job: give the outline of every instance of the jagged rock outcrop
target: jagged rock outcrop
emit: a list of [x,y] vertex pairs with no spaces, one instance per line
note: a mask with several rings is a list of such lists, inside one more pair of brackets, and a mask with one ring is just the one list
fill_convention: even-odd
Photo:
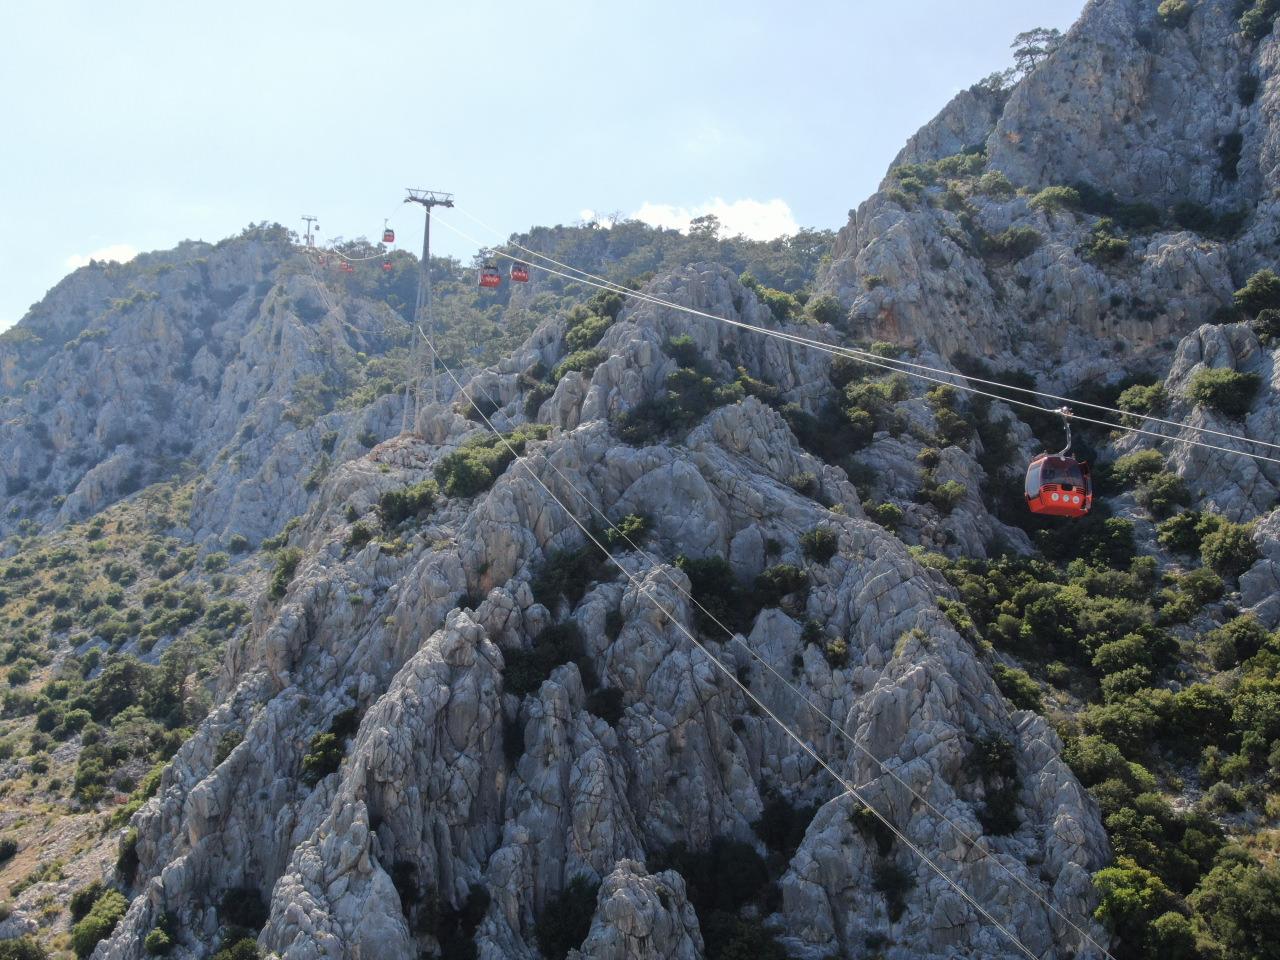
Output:
[[[814,405],[825,381],[812,354],[770,340],[765,347],[713,322],[643,305],[625,313],[605,336],[611,358],[573,388],[565,377],[538,417],[563,424],[473,501],[450,498],[395,551],[376,540],[357,550],[345,548],[345,503],[359,515],[385,490],[419,477],[477,427],[442,404],[422,426],[443,444],[402,437],[334,471],[294,536],[307,555],[283,603],[260,605],[251,643],[229,654],[231,696],[180,752],[158,795],[136,816],[139,894],[102,957],[132,958],[161,911],[179,918],[181,956],[200,956],[227,889],[251,887],[271,905],[261,944],[285,957],[412,956],[442,933],[422,926],[422,902],[458,906],[477,887],[489,897],[474,934],[480,957],[534,957],[533,927],[551,897],[580,875],[602,884],[583,956],[700,956],[701,936],[677,875],[646,873],[641,865],[677,842],[702,850],[718,835],[750,840],[767,790],[822,806],[783,881],[785,908],[769,921],[804,951],[846,950],[881,929],[917,957],[1004,950],[984,924],[913,863],[919,886],[893,921],[861,868],[882,855],[849,819],[850,806],[820,766],[748,700],[737,679],[886,812],[911,843],[948,854],[947,873],[1040,950],[1079,940],[1018,883],[1075,918],[1088,914],[1089,872],[1105,862],[1107,846],[1095,809],[1058,757],[1061,746],[1041,720],[1010,713],[973,647],[957,634],[935,604],[950,588],[915,563],[895,537],[865,519],[849,480],[798,447],[783,417],[752,397],[714,411],[681,442],[632,447],[618,442],[607,417],[650,397],[671,365],[664,346],[673,335],[691,336],[710,369],[742,367]],[[669,560],[678,554],[732,557],[745,580],[775,561],[804,566],[811,585],[799,607],[761,611],[741,645],[720,634],[698,642],[688,577]],[[581,601],[556,611],[535,602],[528,580],[554,551],[575,548],[584,540],[571,515],[591,516],[582,498],[612,518],[634,511],[653,518],[643,553],[621,552],[624,575],[603,567]],[[1005,868],[997,871],[955,831],[979,837],[982,791],[965,759],[985,736],[1005,736],[1018,755],[1020,830],[982,842]],[[579,627],[585,658],[556,667],[529,696],[512,695],[510,660],[559,616]],[[698,267],[653,285],[686,302],[767,322],[754,298],[722,270]],[[344,761],[311,789],[298,778],[308,746],[349,705],[362,715]],[[834,667],[800,627],[807,617],[848,642],[848,662]],[[519,363],[488,372],[487,391],[510,397],[495,420],[519,423],[523,399],[507,387]],[[799,537],[820,525],[836,533],[840,549],[827,564],[805,560]],[[612,722],[592,713],[595,686],[620,691],[620,715]],[[821,503],[789,486],[786,478],[807,470],[818,476]],[[213,752],[229,729],[244,738],[215,768]]]
[[[539,958],[540,925],[565,895],[583,896],[574,959],[705,956],[708,938],[697,885],[668,864],[730,839],[769,859],[779,894],[755,919],[800,958],[880,952],[891,959],[1019,956],[1009,934],[1043,959],[1101,956],[1092,874],[1112,859],[1098,808],[1062,759],[1063,743],[1043,716],[1013,707],[993,678],[995,655],[956,614],[957,592],[917,548],[970,558],[1034,551],[1030,536],[1001,522],[1000,496],[1042,444],[1009,392],[987,398],[973,439],[945,443],[946,392],[905,384],[861,442],[823,460],[811,431],[838,426],[848,395],[827,354],[742,329],[783,325],[732,270],[702,262],[652,278],[644,292],[709,314],[700,317],[640,299],[627,302],[574,371],[552,374],[572,351],[569,317],[555,317],[500,363],[450,379],[404,435],[399,392],[318,411],[306,397],[341,374],[347,355],[400,342],[392,311],[356,296],[333,299],[287,248],[255,238],[78,272],[23,327],[42,341],[0,344],[8,507],[0,529],[82,518],[150,477],[136,468],[169,453],[198,463],[190,539],[213,548],[239,533],[255,545],[280,529],[299,566],[257,599],[252,629],[225,652],[215,708],[181,748],[124,836],[130,907],[96,960],[141,960],[146,935],[167,916],[177,958],[207,958],[239,902],[262,908],[258,945],[285,960],[432,957],[462,936],[483,960]],[[844,324],[789,327],[821,342],[854,342],[934,368],[1030,372],[1044,388],[1079,396],[1139,375],[1164,386],[1159,433],[1193,440],[1177,423],[1271,439],[1280,431],[1280,379],[1273,348],[1231,313],[1232,293],[1275,249],[1272,153],[1280,40],[1243,41],[1231,0],[1201,0],[1184,28],[1162,25],[1150,0],[1093,0],[1062,46],[1009,91],[965,90],[905,146],[881,189],[851,216],[820,282],[848,311]],[[1197,506],[1254,526],[1260,559],[1225,590],[1270,628],[1280,624],[1280,473],[1272,463],[1170,443],[1166,452]],[[1258,375],[1260,390],[1244,418],[1234,421],[1186,398],[1193,377],[1214,367]],[[453,486],[454,457],[490,440],[486,419],[500,432],[538,425],[516,459],[495,446],[490,479],[475,465]],[[444,488],[418,516],[390,521],[382,498],[436,476]],[[766,846],[763,822],[780,804],[806,821],[787,850]],[[1155,440],[1094,434],[1102,463]],[[686,410],[663,406],[672,376],[701,381]],[[1075,180],[1097,188],[1089,201],[1035,196]],[[1189,229],[1168,207],[1200,203],[1214,226]],[[998,785],[981,757],[994,746],[1009,761]],[[633,543],[609,532],[623,517],[643,518]],[[103,372],[101,398],[75,372],[83,363]],[[1223,151],[1238,131],[1241,157],[1228,171]],[[1258,77],[1257,99],[1241,103],[1242,77]],[[1124,204],[1159,206],[1146,226]],[[1170,568],[1144,517],[1143,541]],[[1239,204],[1248,214],[1235,226],[1217,220]]]
[[387,306],[355,298],[334,299],[285,239],[269,233],[212,244],[189,243],[169,253],[147,254],[127,265],[97,264],[83,268],[58,287],[0,345],[4,408],[0,444],[8,453],[1,468],[0,534],[9,532],[21,520],[58,524],[85,518],[152,481],[166,478],[184,459],[200,465],[207,480],[197,489],[192,523],[196,540],[217,546],[237,532],[255,544],[305,508],[315,486],[296,482],[338,458],[355,456],[400,427],[396,397],[363,411],[324,413],[315,403],[343,383],[358,351],[383,352],[408,332]]

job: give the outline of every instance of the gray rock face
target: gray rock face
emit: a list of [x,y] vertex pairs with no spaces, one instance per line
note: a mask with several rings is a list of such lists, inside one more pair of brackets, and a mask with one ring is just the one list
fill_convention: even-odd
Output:
[[[1061,745],[1038,717],[1010,712],[979,655],[936,606],[951,590],[912,560],[900,540],[863,518],[858,495],[843,473],[802,451],[780,414],[751,397],[714,410],[681,441],[634,448],[617,441],[609,417],[652,396],[673,364],[663,348],[671,336],[693,337],[709,370],[748,369],[806,407],[824,401],[825,357],[661,308],[629,309],[605,336],[610,358],[587,377],[565,378],[537,417],[560,426],[474,499],[446,499],[422,526],[399,531],[403,546],[345,547],[347,506],[365,516],[383,491],[416,481],[476,428],[445,404],[426,412],[421,439],[399,438],[339,467],[325,479],[292,540],[306,555],[283,602],[259,604],[251,637],[227,655],[227,696],[166,771],[160,791],[137,815],[137,897],[98,960],[142,957],[141,942],[162,911],[177,916],[182,934],[175,956],[198,957],[216,936],[224,891],[250,887],[270,905],[260,944],[284,958],[415,957],[445,934],[425,918],[485,894],[473,934],[480,957],[535,957],[534,926],[551,899],[579,875],[601,885],[581,957],[701,957],[702,936],[679,875],[644,868],[677,841],[699,851],[723,835],[758,844],[752,829],[769,791],[820,807],[782,881],[784,908],[768,922],[803,954],[860,949],[868,929],[888,931],[906,956],[1005,955],[1010,947],[900,845],[891,853],[918,881],[894,920],[869,879],[884,853],[853,821],[850,798],[733,680],[819,752],[914,844],[940,858],[944,871],[1045,956],[1076,956],[1079,940],[1040,900],[1084,923],[1093,897],[1088,874],[1107,861],[1107,845],[1095,808],[1058,757]],[[811,581],[807,595],[758,614],[741,645],[723,634],[698,638],[687,576],[670,561],[677,555],[730,557],[744,580],[777,561],[802,565]],[[536,602],[529,580],[554,551],[577,548],[593,507],[614,519],[635,512],[652,518],[642,552],[618,550],[622,569],[602,567],[577,604]],[[961,836],[981,837],[982,789],[965,761],[975,741],[999,735],[1013,743],[1019,764],[1018,831],[981,839],[985,857]],[[768,324],[763,308],[724,270],[698,267],[655,281],[653,289],[698,306]],[[581,633],[582,654],[517,687],[542,630],[562,618]],[[319,768],[312,787],[300,775],[317,737],[351,706],[360,716],[338,768]],[[473,381],[506,403],[494,421],[520,423],[524,400],[512,385],[529,351]],[[834,668],[800,627],[808,619],[848,642],[848,663]],[[839,551],[824,565],[805,560],[799,537],[820,525],[836,533]],[[790,476],[812,472],[822,503],[788,485]],[[606,719],[591,692],[617,690],[619,713]],[[215,767],[216,746],[231,731],[244,739]]]
[[928,123],[913,135],[894,159],[892,166],[907,163],[926,163],[957,154],[971,148],[984,146],[996,123],[1007,99],[1006,95],[978,87],[960,92]]
[[599,892],[597,911],[589,935],[576,956],[582,960],[696,960],[702,956],[702,941],[695,912],[686,899],[684,881],[677,872],[668,871],[655,875],[645,874],[642,864],[622,859],[604,881]]
[[200,542],[241,533],[255,543],[304,510],[312,496],[297,478],[368,449],[357,437],[386,438],[399,428],[399,406],[393,396],[369,410],[333,413],[317,421],[306,396],[340,387],[357,351],[383,352],[407,332],[386,304],[332,296],[285,241],[250,237],[212,245],[191,242],[167,253],[144,255],[126,266],[97,264],[81,269],[57,287],[0,345],[0,447],[6,451],[0,475],[0,535],[10,533],[21,520],[56,525],[83,518],[172,471],[184,459],[202,466],[207,480],[196,492],[192,531]]
[[[964,356],[981,358],[995,371],[1027,370],[1044,390],[1076,396],[1135,374],[1164,379],[1169,400],[1157,415],[1226,433],[1272,440],[1280,431],[1274,351],[1263,347],[1243,325],[1218,325],[1231,314],[1232,294],[1254,270],[1276,262],[1275,154],[1277,39],[1270,35],[1254,44],[1239,33],[1237,5],[1226,0],[1199,2],[1185,27],[1161,24],[1154,4],[1131,0],[1093,0],[1056,51],[1013,88],[1006,98],[976,90],[961,94],[911,140],[894,164],[935,162],[982,132],[987,107],[997,111],[985,137],[988,172],[1005,176],[1020,191],[942,177],[918,193],[900,190],[893,175],[854,214],[839,236],[822,285],[849,306],[847,331],[857,338],[911,345],[941,368],[954,368]],[[1159,444],[1199,505],[1243,521],[1273,508],[1280,486],[1274,464],[1177,443]],[[1111,226],[1129,245],[1111,258],[1090,253],[1091,236],[1109,229],[1097,214],[1030,203],[1037,190],[1081,182],[1114,194],[1118,201],[1147,203],[1163,225],[1142,229]],[[1263,387],[1241,423],[1184,400],[1189,379],[1205,368],[1227,368],[1260,376]],[[896,496],[906,496],[911,482],[910,445],[877,441],[868,456]],[[1178,204],[1199,204],[1210,218],[1238,209],[1245,216],[1238,230],[1177,230]],[[1258,451],[1235,440],[1157,425],[1154,432]],[[1013,229],[1030,238],[1015,254],[1002,253],[993,241]],[[1153,440],[1129,437],[1103,448],[1103,459],[1130,451]],[[934,536],[908,515],[905,534],[928,544]],[[1246,76],[1257,79],[1255,99],[1241,92]],[[977,537],[953,530],[968,553]]]
[[[1228,0],[1198,2],[1185,28],[1166,28],[1156,17],[1156,5],[1138,0],[1093,0],[1058,50],[1015,88],[988,142],[992,162],[1017,184],[1033,187],[1084,180],[1125,198],[1139,198],[1162,205],[1186,201],[1229,204],[1257,191],[1274,164],[1261,165],[1262,155],[1274,153],[1271,112],[1261,98],[1248,107],[1239,101],[1238,82],[1258,58],[1265,63],[1275,38],[1267,37],[1254,57],[1237,30],[1238,5]],[[1245,141],[1238,177],[1224,176],[1220,170],[1224,138],[1240,131]],[[1270,89],[1270,72],[1263,74],[1264,88]]]

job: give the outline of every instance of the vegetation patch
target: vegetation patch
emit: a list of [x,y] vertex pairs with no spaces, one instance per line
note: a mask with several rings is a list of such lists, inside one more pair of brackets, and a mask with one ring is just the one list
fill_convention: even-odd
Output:
[[565,888],[548,901],[535,923],[534,933],[540,951],[547,960],[564,960],[569,951],[579,948],[588,934],[594,913],[599,885],[582,874],[573,878]]
[[522,455],[529,441],[545,439],[550,433],[550,426],[531,423],[505,435],[481,434],[466,441],[455,451],[445,456],[433,471],[441,490],[448,496],[471,497],[489,489],[515,458]]
[[434,506],[439,490],[437,483],[429,478],[412,485],[384,493],[379,500],[379,511],[383,524],[388,527],[396,526],[408,519],[421,519],[430,513]]
[[577,666],[589,694],[599,685],[594,669],[586,653],[581,632],[575,623],[567,622],[546,627],[535,639],[531,648],[505,651],[504,685],[507,692],[522,696],[536,691],[556,667],[573,661]]

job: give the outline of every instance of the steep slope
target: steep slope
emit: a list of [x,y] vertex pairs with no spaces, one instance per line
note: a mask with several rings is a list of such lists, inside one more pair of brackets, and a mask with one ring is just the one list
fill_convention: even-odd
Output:
[[[370,511],[383,495],[436,473],[448,493],[454,457],[476,439],[476,426],[446,408],[430,412],[420,431],[438,444],[402,437],[335,471],[292,539],[306,555],[282,603],[259,606],[251,644],[229,655],[236,686],[168,769],[157,796],[135,817],[138,893],[104,957],[131,957],[163,913],[185,950],[227,925],[227,891],[248,888],[270,908],[260,942],[284,956],[412,956],[441,937],[441,909],[461,907],[477,886],[490,898],[473,930],[480,957],[533,956],[548,911],[576,876],[602,885],[583,956],[623,956],[642,922],[669,939],[645,943],[650,956],[697,955],[698,939],[677,874],[648,872],[644,865],[738,841],[746,863],[759,862],[761,819],[775,794],[786,807],[821,807],[795,851],[777,851],[783,940],[809,953],[857,948],[873,932],[917,956],[1006,951],[1000,936],[909,852],[860,825],[852,803],[696,649],[675,625],[701,629],[686,596],[692,581],[671,559],[729,557],[729,569],[747,580],[790,563],[806,580],[763,608],[742,597],[746,641],[851,733],[847,742],[712,629],[710,649],[778,715],[797,727],[922,849],[955,851],[941,868],[1039,951],[1074,953],[1080,936],[1018,888],[1002,870],[1074,918],[1090,905],[1089,872],[1104,864],[1108,849],[1094,810],[1057,754],[1061,745],[1041,718],[1009,711],[978,655],[936,606],[950,589],[915,563],[896,539],[865,519],[850,483],[797,446],[784,419],[750,396],[713,410],[704,422],[661,443],[622,444],[626,413],[653,399],[679,370],[673,352],[713,381],[731,385],[737,369],[812,407],[830,391],[820,359],[708,322],[647,306],[623,313],[599,341],[608,357],[588,375],[567,372],[537,411],[539,422],[566,424],[473,498],[448,494],[424,521],[381,533],[363,547],[353,528],[382,525]],[[629,578],[584,551],[582,533],[528,472],[585,515],[578,493],[614,517],[647,517],[646,549],[666,561],[656,568],[635,552],[617,551]],[[994,786],[975,757],[988,742],[1007,750],[1019,825],[982,841],[1002,862],[998,871],[905,790],[909,787],[975,837]],[[730,274],[704,266],[658,281],[646,289],[691,305],[769,326],[774,320]],[[564,323],[541,330],[527,349],[488,376],[484,392],[506,401],[493,417],[504,430],[523,421],[522,371],[564,356]],[[353,708],[361,720],[343,719],[347,756],[311,788],[297,778],[335,716]],[[832,532],[840,549],[822,562],[806,555],[801,539],[816,528]],[[802,627],[812,620],[848,654],[827,657]],[[667,891],[658,920],[636,908],[655,884]],[[217,764],[215,746],[232,729],[244,739]],[[877,893],[872,876],[902,876],[892,894]],[[806,495],[787,483],[806,472],[816,479]]]

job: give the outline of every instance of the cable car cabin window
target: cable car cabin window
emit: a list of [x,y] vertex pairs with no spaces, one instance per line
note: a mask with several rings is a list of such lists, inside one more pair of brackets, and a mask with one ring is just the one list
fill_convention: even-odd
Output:
[[1028,470],[1026,478],[1025,492],[1028,497],[1036,497],[1039,493],[1040,487],[1041,463],[1033,463]]
[[1083,475],[1078,462],[1052,458],[1044,461],[1041,483],[1046,484],[1051,483],[1078,488],[1082,488],[1084,484]]

